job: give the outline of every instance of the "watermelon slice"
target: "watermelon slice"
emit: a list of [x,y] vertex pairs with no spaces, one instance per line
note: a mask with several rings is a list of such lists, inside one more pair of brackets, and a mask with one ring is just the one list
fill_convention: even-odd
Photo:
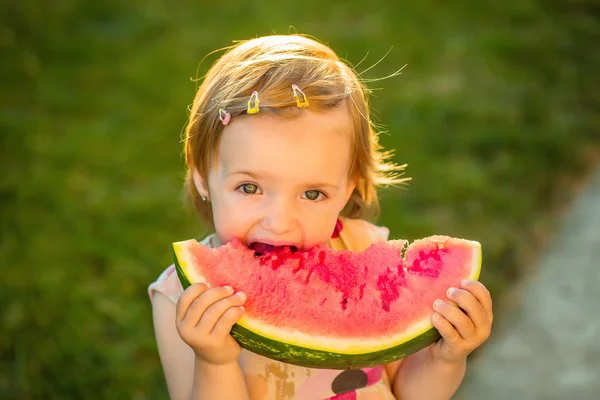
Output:
[[447,288],[459,285],[462,279],[478,279],[481,267],[481,247],[478,242],[444,236],[433,236],[412,242],[407,248],[405,240],[393,240],[375,243],[360,253],[344,250],[336,251],[324,246],[317,246],[308,251],[301,252],[285,247],[259,253],[236,240],[218,248],[210,249],[193,240],[173,243],[176,266],[183,288],[193,283],[208,281],[213,286],[229,285],[247,294],[246,311],[231,331],[232,336],[246,349],[273,359],[305,367],[336,369],[363,368],[387,363],[414,353],[439,339],[440,335],[430,322],[433,300],[444,297]]

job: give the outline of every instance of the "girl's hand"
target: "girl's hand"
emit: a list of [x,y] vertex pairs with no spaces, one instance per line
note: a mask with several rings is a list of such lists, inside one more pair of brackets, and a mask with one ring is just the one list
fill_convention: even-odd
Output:
[[434,360],[440,360],[450,363],[461,362],[465,360],[468,354],[485,342],[490,335],[493,318],[491,297],[489,292],[483,284],[477,281],[470,280],[462,282],[461,288],[450,288],[447,292],[448,298],[459,306],[439,300],[433,303],[435,311],[432,316],[432,323],[439,332],[443,338],[430,347],[430,354]]
[[232,287],[216,287],[211,289],[208,283],[200,283],[189,286],[179,298],[176,308],[176,324],[179,335],[194,351],[197,357],[203,361],[215,365],[223,365],[237,360],[241,350],[239,345],[230,334],[230,330],[244,312],[243,305],[246,299],[245,293],[241,292],[234,294]]

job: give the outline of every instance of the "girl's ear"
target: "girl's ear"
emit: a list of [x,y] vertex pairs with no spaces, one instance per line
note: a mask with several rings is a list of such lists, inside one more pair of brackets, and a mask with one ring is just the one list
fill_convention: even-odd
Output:
[[203,179],[195,168],[193,168],[192,173],[193,180],[195,185],[196,189],[202,198],[208,200],[209,198],[207,185],[205,184],[204,179]]

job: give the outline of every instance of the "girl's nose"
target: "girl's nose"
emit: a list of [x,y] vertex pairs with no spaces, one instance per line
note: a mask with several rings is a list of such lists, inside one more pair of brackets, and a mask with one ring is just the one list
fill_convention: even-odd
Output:
[[262,222],[263,228],[271,232],[276,235],[281,235],[286,233],[293,229],[293,225],[296,213],[292,205],[291,206],[287,200],[280,199],[270,203],[267,208]]

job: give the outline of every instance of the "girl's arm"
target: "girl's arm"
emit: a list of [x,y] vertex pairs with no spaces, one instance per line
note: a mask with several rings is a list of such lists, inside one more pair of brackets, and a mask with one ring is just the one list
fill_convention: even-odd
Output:
[[[432,324],[439,332],[442,338],[431,346],[404,359],[397,370],[393,379],[393,390],[397,399],[406,400],[418,399],[439,400],[449,400],[460,385],[465,375],[467,356],[489,338],[493,321],[492,302],[489,292],[485,286],[478,281],[466,280],[461,283],[460,288],[450,288],[447,292],[448,302],[439,299],[434,302],[434,312],[432,316]],[[389,365],[389,369],[393,369],[393,365]]]
[[249,400],[249,396],[244,377],[238,362],[233,362],[229,364],[217,365],[210,365],[196,357],[194,373],[194,379],[191,399],[222,399]]
[[186,400],[190,399],[194,377],[193,373],[194,369],[194,352],[180,337],[176,329],[175,321],[176,315],[175,304],[164,295],[158,292],[153,296],[152,303],[154,328],[158,351],[165,376],[170,398],[174,400]]
[[203,362],[201,358],[197,357],[191,347],[183,341],[177,330],[176,323],[176,305],[165,296],[157,292],[152,301],[154,327],[158,350],[169,393],[169,398],[175,400],[228,398],[234,399],[247,399],[248,395],[244,379],[240,368],[237,362],[230,363],[216,366]]
[[466,358],[452,362],[446,362],[441,360],[437,360],[431,357],[429,349],[425,349],[406,358],[399,366],[394,380],[393,391],[397,399],[402,400],[420,399],[437,400],[449,400],[457,390],[463,380],[466,368]]

